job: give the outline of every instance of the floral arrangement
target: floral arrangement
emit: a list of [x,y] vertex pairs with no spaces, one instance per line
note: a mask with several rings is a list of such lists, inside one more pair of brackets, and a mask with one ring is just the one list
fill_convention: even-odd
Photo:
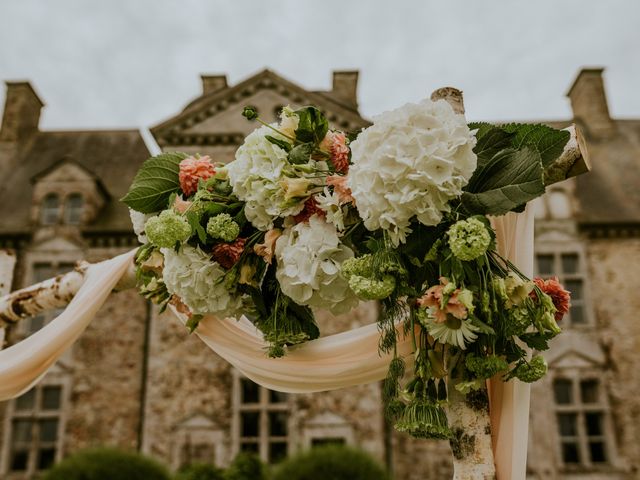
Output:
[[[370,127],[354,135],[329,128],[326,117],[315,107],[283,108],[279,123],[265,124],[250,107],[242,115],[261,124],[237,150],[235,160],[224,166],[207,156],[165,153],[145,161],[123,201],[130,207],[133,226],[143,245],[135,257],[141,294],[164,307],[169,303],[190,317],[187,326],[193,331],[204,314],[226,317],[247,316],[263,334],[271,357],[285,356],[288,347],[319,337],[312,308],[323,308],[335,313],[347,312],[362,301],[379,300],[380,351],[394,353],[384,385],[386,410],[398,429],[422,438],[449,438],[451,433],[443,407],[452,393],[469,396],[486,388],[486,380],[496,375],[533,383],[545,374],[547,367],[542,356],[527,357],[524,344],[537,351],[548,349],[548,341],[560,332],[558,323],[569,309],[569,293],[555,280],[529,279],[496,251],[495,234],[488,217],[523,210],[526,203],[544,193],[546,175],[570,138],[568,133],[541,125],[468,123],[445,100],[426,100],[379,115]],[[415,370],[406,383],[404,360],[395,353],[399,335],[411,336],[415,353]]]

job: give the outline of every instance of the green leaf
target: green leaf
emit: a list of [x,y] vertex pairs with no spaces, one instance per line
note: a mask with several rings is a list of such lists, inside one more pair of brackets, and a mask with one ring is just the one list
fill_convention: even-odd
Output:
[[474,149],[474,153],[478,156],[478,160],[479,164],[491,158],[501,150],[510,147],[515,134],[496,127],[491,127],[481,136],[477,137],[477,143]]
[[299,118],[298,128],[295,130],[296,138],[302,142],[307,143],[311,142],[316,144],[323,140],[328,130],[328,122],[325,116],[316,107],[308,106],[295,111]]
[[170,153],[164,153],[146,160],[136,175],[128,193],[120,200],[134,210],[143,213],[153,213],[165,209],[171,194],[179,190],[179,162],[189,156],[185,153],[175,152]]
[[543,172],[539,154],[534,150],[527,147],[519,150],[506,149],[493,156],[487,163],[478,168],[462,195],[461,199],[463,207],[471,214],[490,215],[502,215],[517,208],[544,193]]
[[494,335],[496,334],[495,330],[484,322],[474,315],[473,315],[469,318],[471,318],[471,322],[472,324],[480,329],[480,332],[489,335]]
[[201,220],[201,214],[196,211],[190,211],[186,213],[186,218],[192,230],[192,235],[197,234],[198,238],[202,243],[206,243],[207,238],[205,229],[202,226],[200,222]]
[[478,130],[475,134],[476,138],[479,140],[488,132],[492,129],[497,127],[496,125],[486,122],[470,122],[467,127],[471,130]]
[[290,143],[284,140],[276,138],[270,135],[265,135],[265,138],[270,142],[278,146],[287,152],[291,151],[292,147]]
[[289,162],[293,164],[305,164],[309,162],[311,154],[312,154],[315,148],[313,143],[306,143],[295,146],[289,153]]
[[203,213],[209,214],[210,216],[214,216],[219,214],[225,212],[227,208],[227,205],[217,202],[203,202]]
[[187,320],[186,325],[189,331],[189,333],[193,333],[198,326],[204,315],[194,314]]
[[519,336],[520,339],[528,346],[533,349],[541,351],[547,350],[549,347],[548,343],[550,339],[554,337],[554,334],[543,334],[536,332],[531,333],[526,333]]
[[552,163],[561,155],[566,144],[570,138],[570,134],[568,131],[555,129],[546,125],[538,124],[523,124],[511,123],[513,124],[502,125],[500,128],[515,135],[512,144],[513,148],[520,149],[525,146],[536,150],[540,155],[543,167],[546,167]]

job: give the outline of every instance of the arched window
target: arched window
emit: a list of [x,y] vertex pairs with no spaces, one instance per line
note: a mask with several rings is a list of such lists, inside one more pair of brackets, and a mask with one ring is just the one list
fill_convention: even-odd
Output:
[[41,223],[44,225],[53,225],[58,223],[59,217],[60,202],[59,195],[55,193],[48,193],[44,198],[41,205]]
[[77,193],[73,193],[66,198],[64,208],[64,219],[66,224],[71,225],[79,225],[81,222],[84,204],[84,201],[82,195]]

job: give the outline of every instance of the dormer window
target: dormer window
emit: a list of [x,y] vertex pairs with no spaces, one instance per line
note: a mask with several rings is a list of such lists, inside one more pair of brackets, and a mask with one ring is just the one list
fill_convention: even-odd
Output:
[[84,200],[82,195],[78,193],[73,193],[66,198],[64,206],[64,220],[65,224],[72,225],[79,225],[81,222],[83,213],[84,205]]
[[44,198],[42,202],[41,209],[41,221],[42,225],[53,225],[57,224],[59,219],[60,203],[59,195],[56,193],[48,193]]

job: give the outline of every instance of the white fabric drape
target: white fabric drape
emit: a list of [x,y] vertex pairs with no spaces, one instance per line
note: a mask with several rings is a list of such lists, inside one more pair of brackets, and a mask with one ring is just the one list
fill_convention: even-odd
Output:
[[[489,393],[493,449],[495,458],[497,478],[501,480],[524,480],[526,476],[526,468],[530,399],[530,385],[515,379],[505,383],[498,377],[489,381]],[[528,206],[524,212],[519,214],[513,213],[491,219],[493,228],[496,232],[497,249],[500,254],[517,266],[520,271],[531,278],[533,274],[534,250],[534,210]]]
[[[311,392],[331,390],[380,380],[385,377],[390,355],[378,355],[379,332],[375,324],[318,339],[290,349],[284,358],[270,359],[266,357],[266,345],[260,333],[248,320],[219,319],[207,315],[201,322],[196,332],[209,347],[252,380],[270,389],[288,392]],[[95,315],[132,261],[133,251],[113,259],[91,266],[79,291],[64,312],[42,329],[23,341],[0,352],[0,400],[14,398],[29,389],[77,339]],[[498,476],[500,480],[525,480],[529,401],[529,386],[518,381],[504,383],[497,379],[490,382],[490,392],[492,431]],[[492,220],[497,235],[498,251],[517,265],[526,274],[531,275],[533,268],[533,213],[528,209],[524,214],[510,214]],[[400,335],[398,353],[405,358],[409,370],[413,361],[411,340]],[[186,319],[176,312],[182,322]]]
[[124,274],[132,261],[134,252],[132,251],[101,263],[91,265],[86,273],[83,285],[64,311],[44,327],[27,338],[18,343],[0,351],[0,400],[17,397],[32,387],[77,339],[82,333],[101,307],[118,281]]
[[[385,378],[391,355],[378,355],[378,343],[380,336],[376,323],[345,332],[321,338],[288,349],[284,358],[267,358],[266,353],[267,345],[254,325],[244,317],[239,321],[232,319],[220,319],[207,315],[198,326],[196,333],[209,347],[249,378],[269,389],[292,393],[305,393],[332,390],[380,380]],[[413,348],[409,337],[403,337],[401,333],[397,352],[407,360],[407,369],[413,366]],[[184,315],[176,313],[182,321],[186,321]]]

